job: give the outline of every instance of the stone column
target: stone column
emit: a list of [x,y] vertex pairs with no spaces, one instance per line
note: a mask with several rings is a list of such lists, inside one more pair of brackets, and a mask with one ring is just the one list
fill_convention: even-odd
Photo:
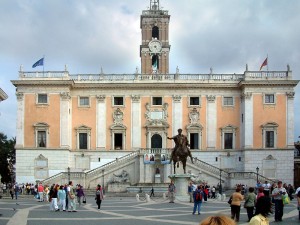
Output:
[[97,102],[96,123],[96,132],[97,136],[96,143],[96,149],[100,149],[105,150],[106,148],[106,100],[105,102],[106,96],[104,95],[98,95],[96,96]]
[[216,135],[217,129],[216,131],[217,119],[217,112],[216,101],[216,96],[214,95],[211,95],[207,96],[207,110],[206,114],[207,122],[207,149],[215,149],[216,147]]
[[20,92],[19,92],[16,93],[17,101],[17,118],[16,125],[17,123],[16,132],[16,148],[20,148],[24,147],[24,93]]
[[287,111],[286,109],[287,115],[286,123],[287,129],[287,138],[286,143],[287,141],[287,146],[289,149],[293,149],[295,148],[294,145],[294,98],[295,92],[288,92],[286,93],[287,97]]
[[172,119],[172,134],[169,136],[173,136],[177,134],[177,130],[180,128],[183,129],[182,124],[182,107],[181,96],[179,95],[173,95],[173,102]]
[[131,133],[131,145],[133,150],[136,150],[141,147],[141,109],[140,96],[138,95],[133,95],[131,96],[132,100],[131,119],[132,123],[131,128],[132,126]]
[[61,93],[60,94],[60,139],[60,146],[63,148],[70,148],[71,144],[71,120],[70,103],[71,97],[69,92],[63,92]]
[[242,144],[242,147],[244,147],[244,149],[251,149],[253,146],[253,102],[252,93],[248,92],[246,92],[242,94],[243,104],[243,123],[242,123],[244,128]]

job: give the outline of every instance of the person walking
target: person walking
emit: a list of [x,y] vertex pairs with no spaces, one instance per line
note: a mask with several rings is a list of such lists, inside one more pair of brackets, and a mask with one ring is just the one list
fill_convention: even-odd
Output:
[[283,207],[284,209],[283,200],[283,195],[287,194],[286,193],[286,189],[282,187],[282,181],[278,181],[277,186],[278,187],[274,189],[272,193],[272,197],[274,198],[275,208],[275,221],[282,221],[283,213]]
[[198,215],[200,215],[201,206],[203,201],[204,196],[203,187],[199,185],[196,190],[193,194],[193,198],[194,202],[193,212],[192,214],[194,215],[198,207]]
[[83,189],[83,187],[79,184],[76,193],[77,191],[77,201],[79,204],[79,208],[80,208],[83,198],[85,195]]
[[247,194],[245,198],[245,202],[244,207],[246,208],[248,217],[248,222],[250,221],[254,214],[254,208],[256,201],[256,195],[254,193],[254,188],[252,187],[249,188],[249,193]]
[[268,216],[271,212],[272,214],[271,207],[272,203],[270,198],[265,196],[263,196],[258,199],[257,199],[255,216],[250,219],[249,225],[269,225],[269,221]]
[[98,184],[96,190],[96,194],[95,198],[97,206],[98,206],[98,210],[100,210],[101,204],[104,197],[102,188],[100,184]]
[[233,220],[234,218],[236,222],[239,222],[240,217],[240,213],[241,201],[244,199],[242,194],[241,193],[241,188],[239,185],[236,189],[236,191],[232,194],[231,211],[231,217]]
[[50,204],[50,211],[59,211],[57,201],[57,196],[59,185],[57,184],[55,185],[53,185],[50,190],[50,193],[49,194],[51,199]]
[[176,188],[173,181],[171,181],[171,182],[168,189],[170,202],[168,203],[174,203],[175,197]]

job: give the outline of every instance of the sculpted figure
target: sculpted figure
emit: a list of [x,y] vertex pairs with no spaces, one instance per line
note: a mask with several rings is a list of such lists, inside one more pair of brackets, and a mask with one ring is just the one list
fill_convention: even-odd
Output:
[[186,136],[182,134],[182,129],[178,129],[178,134],[172,137],[167,137],[169,140],[173,139],[175,143],[175,146],[171,154],[171,161],[173,161],[174,165],[174,174],[175,172],[175,166],[177,162],[177,167],[179,167],[179,162],[180,160],[183,164],[184,173],[186,173],[186,162],[188,155],[191,159],[191,160],[193,164],[193,160],[189,146],[190,146],[188,140]]

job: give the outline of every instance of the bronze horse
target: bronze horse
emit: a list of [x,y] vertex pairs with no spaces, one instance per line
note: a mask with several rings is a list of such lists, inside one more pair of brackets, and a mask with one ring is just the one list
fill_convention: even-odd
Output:
[[188,147],[190,145],[186,136],[181,134],[182,133],[182,129],[178,129],[178,135],[175,136],[171,138],[168,137],[168,139],[173,139],[175,143],[175,146],[171,154],[171,163],[173,160],[174,170],[174,174],[176,174],[176,163],[177,165],[177,169],[179,166],[179,162],[181,161],[183,165],[184,174],[186,174],[186,163],[188,155],[191,159],[191,160],[193,164],[193,159],[190,151]]

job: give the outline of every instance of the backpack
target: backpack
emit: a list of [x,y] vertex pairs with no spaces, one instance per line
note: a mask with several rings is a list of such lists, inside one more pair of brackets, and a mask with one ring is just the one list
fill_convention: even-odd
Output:
[[202,193],[197,191],[196,193],[195,200],[198,201],[202,201]]

